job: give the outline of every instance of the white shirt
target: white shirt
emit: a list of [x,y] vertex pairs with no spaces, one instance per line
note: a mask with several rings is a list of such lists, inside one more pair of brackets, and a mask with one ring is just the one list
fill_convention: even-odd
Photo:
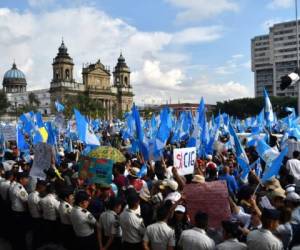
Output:
[[70,215],[72,210],[72,206],[68,203],[65,201],[61,201],[58,209],[60,219],[61,223],[66,225],[70,225],[72,224],[71,222]]
[[300,206],[299,206],[295,208],[294,209],[292,212],[291,219],[291,223],[296,224],[300,224]]
[[86,237],[91,235],[94,233],[94,229],[97,224],[97,222],[93,215],[88,211],[78,206],[74,206],[76,207],[73,207],[71,212],[70,217],[74,231],[75,231],[76,236],[81,237]]
[[47,220],[54,221],[57,219],[58,209],[60,203],[59,202],[54,194],[49,194],[40,200],[40,207],[42,211],[42,215],[43,219]]
[[186,230],[183,231],[179,240],[178,245],[184,250],[214,250],[215,248],[215,244],[213,240],[207,236],[206,232],[202,229],[195,227],[194,228]]
[[106,237],[108,237],[112,235],[115,237],[121,237],[122,233],[121,227],[120,226],[119,217],[115,212],[111,210],[106,210],[108,211],[103,212],[100,217],[99,220],[99,226],[100,228],[103,232]]
[[282,250],[283,248],[282,242],[275,236],[273,235],[271,231],[262,228],[257,230],[252,231],[248,234],[247,239],[248,250]]
[[16,184],[15,184],[11,192],[11,207],[13,211],[18,212],[25,212],[26,210],[26,203],[28,200],[28,194],[24,187],[20,184],[18,183]]
[[37,191],[33,191],[35,192],[30,193],[28,197],[28,206],[30,214],[32,217],[33,218],[41,218],[41,213],[39,203],[41,199],[38,192]]
[[151,250],[166,250],[169,246],[174,248],[175,244],[175,234],[173,229],[168,226],[165,222],[161,221],[148,226],[145,233],[143,240],[150,243],[151,247]]
[[286,167],[289,172],[289,174],[291,174],[296,180],[300,180],[300,161],[297,159],[291,159],[287,161],[286,166]]
[[244,243],[240,242],[236,239],[228,239],[221,243],[216,246],[216,250],[247,250],[247,245]]
[[1,197],[3,200],[7,200],[9,189],[9,188],[11,184],[12,183],[8,180],[4,180],[6,181],[2,181],[0,185],[0,193]]
[[12,181],[9,187],[8,193],[8,197],[11,201],[12,200],[13,194],[13,189],[16,184],[17,186],[17,182],[16,181]]
[[134,210],[128,209],[126,209],[121,213],[120,218],[120,223],[122,230],[122,237],[123,241],[130,243],[138,243],[142,242],[142,238],[144,234],[145,230],[145,225],[144,227],[143,219],[139,216],[138,216]]

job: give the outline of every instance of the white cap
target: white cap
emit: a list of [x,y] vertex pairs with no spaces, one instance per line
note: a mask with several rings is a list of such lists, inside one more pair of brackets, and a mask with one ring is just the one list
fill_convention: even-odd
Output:
[[164,188],[169,187],[171,190],[176,191],[178,188],[178,183],[176,181],[168,179],[167,179],[165,180],[164,180],[160,186],[161,189],[166,189]]
[[295,202],[299,202],[300,200],[300,196],[295,192],[289,192],[288,194],[287,192],[286,200],[288,201]]
[[183,205],[177,205],[174,211],[177,212],[185,213],[186,209]]

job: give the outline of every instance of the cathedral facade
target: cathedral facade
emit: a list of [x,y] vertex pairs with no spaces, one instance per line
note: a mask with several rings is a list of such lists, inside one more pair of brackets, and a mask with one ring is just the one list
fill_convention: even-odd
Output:
[[[99,107],[105,111],[105,119],[110,120],[130,110],[133,103],[133,93],[132,86],[130,82],[130,70],[126,63],[125,59],[121,53],[112,74],[108,67],[104,66],[100,60],[92,64],[84,65],[82,69],[82,82],[76,82],[73,76],[74,64],[73,60],[69,54],[66,46],[62,40],[57,55],[53,60],[52,67],[53,72],[50,84],[50,88],[42,91],[47,93],[50,99],[46,102],[49,107],[43,107],[42,113],[48,115],[54,111],[54,103],[57,100],[63,103],[69,98],[80,94],[85,95],[99,103]],[[23,97],[29,94],[26,90],[27,84],[24,73],[16,67],[14,62],[12,69],[6,72],[3,79],[3,89],[7,94],[9,101],[17,107],[24,105],[21,101],[27,99]],[[110,77],[113,77],[112,82]],[[30,91],[34,93],[35,91]]]

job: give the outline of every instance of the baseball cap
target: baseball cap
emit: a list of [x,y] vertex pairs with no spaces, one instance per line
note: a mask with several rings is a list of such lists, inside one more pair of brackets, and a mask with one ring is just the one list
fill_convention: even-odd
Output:
[[177,212],[185,213],[186,212],[186,208],[182,205],[177,205],[174,211]]

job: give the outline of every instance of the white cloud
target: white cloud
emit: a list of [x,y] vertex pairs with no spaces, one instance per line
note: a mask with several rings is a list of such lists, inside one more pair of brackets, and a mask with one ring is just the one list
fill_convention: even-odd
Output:
[[216,0],[212,1],[202,0],[164,0],[166,1],[182,10],[182,11],[179,12],[177,16],[177,20],[182,21],[194,21],[213,18],[214,17],[224,12],[229,11],[238,11],[239,8],[237,2],[230,0]]
[[222,33],[222,27],[218,26],[211,26],[209,27],[196,27],[188,28],[182,31],[175,33],[173,37],[173,43],[184,44],[195,43],[210,42],[216,40],[220,38]]
[[274,19],[269,19],[263,22],[261,26],[263,27],[261,28],[265,31],[263,32],[269,32],[269,28],[273,26],[273,25],[284,21],[285,20],[283,20],[280,18],[272,18]]
[[289,8],[293,6],[294,4],[294,0],[271,0],[271,1],[268,5],[267,7],[272,9],[279,8]]
[[36,8],[42,8],[46,7],[55,3],[55,0],[28,0],[29,7],[30,6]]
[[[81,7],[58,9],[50,11],[44,10],[40,12],[28,10],[24,12],[8,9],[0,9],[0,78],[10,68],[14,58],[18,66],[26,74],[28,89],[49,88],[52,75],[52,59],[55,57],[63,35],[70,56],[73,58],[75,64],[74,73],[77,81],[81,81],[81,69],[83,63],[94,62],[100,58],[105,65],[115,66],[121,49],[132,71],[132,80],[136,102],[154,103],[163,102],[171,97],[173,100],[198,101],[202,95],[207,95],[208,102],[213,102],[222,98],[231,98],[233,92],[238,96],[232,89],[237,89],[243,92],[243,86],[236,83],[229,84],[216,83],[219,89],[223,86],[223,95],[212,85],[191,79],[185,66],[190,64],[190,55],[183,52],[185,44],[211,42],[221,37],[223,28],[219,26],[193,27],[172,33],[162,32],[144,32],[118,18],[112,18],[105,13],[92,7]],[[209,92],[211,88],[215,89]]]

